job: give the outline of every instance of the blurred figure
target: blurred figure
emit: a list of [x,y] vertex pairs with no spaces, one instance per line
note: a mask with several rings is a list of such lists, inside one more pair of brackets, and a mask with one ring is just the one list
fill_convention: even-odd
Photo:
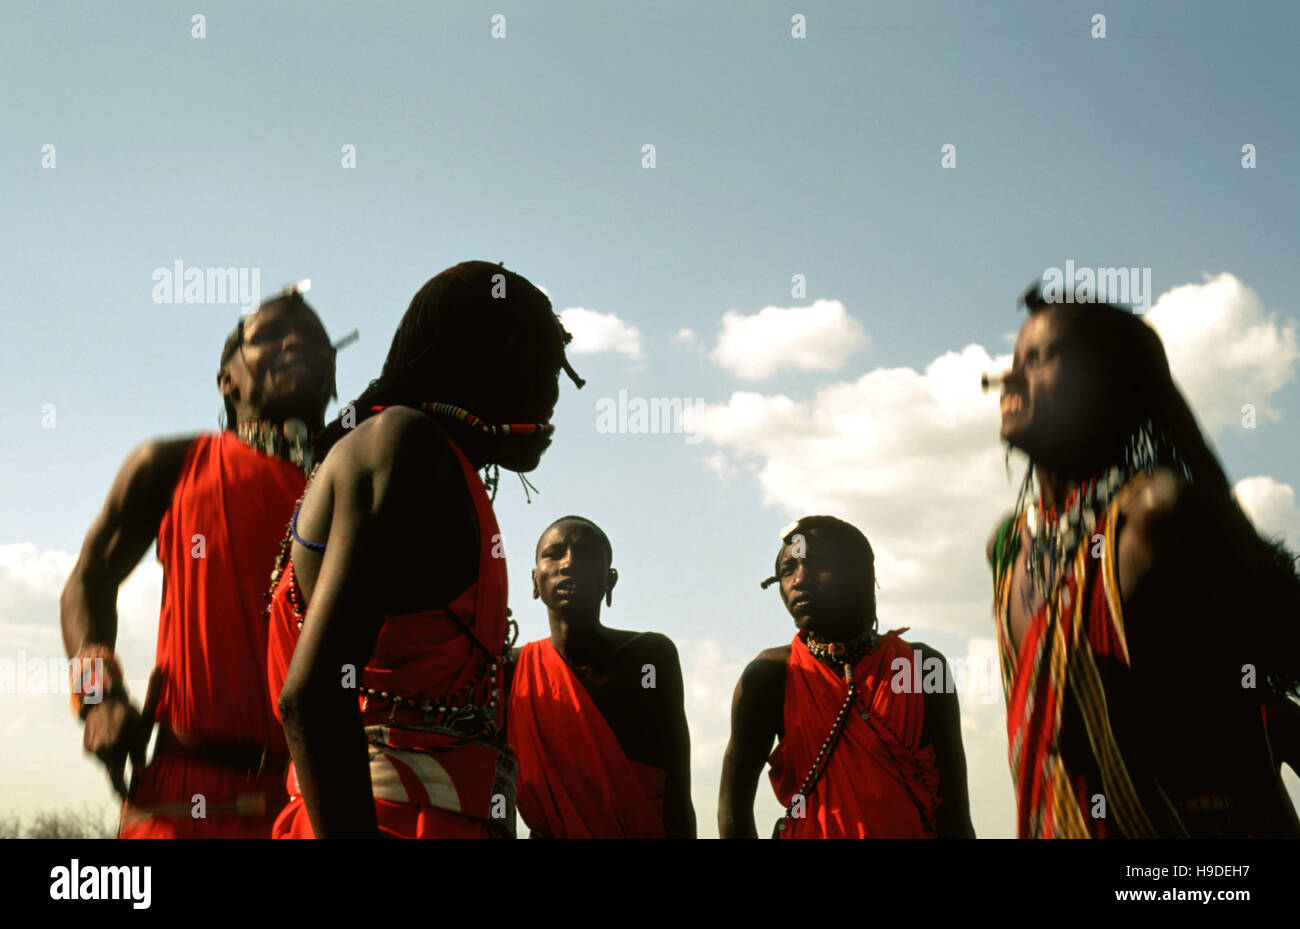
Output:
[[[85,722],[84,747],[105,762],[115,789],[125,798],[119,835],[124,838],[217,837],[269,837],[273,819],[286,800],[282,782],[288,754],[266,685],[265,579],[276,557],[277,544],[311,462],[311,436],[322,429],[327,401],[334,395],[334,351],[322,323],[295,288],[267,302],[240,322],[223,347],[217,381],[225,402],[227,431],[147,442],[128,457],[87,537],[61,598],[62,629],[67,652],[100,669],[98,703],[74,693],[75,708]],[[156,538],[164,579],[155,669],[142,712],[129,698],[113,650],[117,633],[116,592]],[[155,758],[145,767],[145,754],[155,716],[160,725]],[[134,789],[128,789],[124,765],[132,760]]]
[[1290,553],[1260,538],[1232,496],[1228,480],[1172,379],[1161,340],[1142,318],[1108,304],[1050,304],[1034,289],[1023,298],[1031,312],[1016,342],[1012,368],[1002,377],[1001,438],[1032,461],[1014,512],[997,526],[987,549],[994,576],[995,604],[1020,837],[1296,836],[1300,829],[1281,782],[1268,728],[1268,706],[1296,692],[1300,669],[1300,585]]

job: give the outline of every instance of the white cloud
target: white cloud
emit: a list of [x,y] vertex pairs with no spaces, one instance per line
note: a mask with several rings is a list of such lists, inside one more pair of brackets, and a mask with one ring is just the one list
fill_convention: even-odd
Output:
[[1241,480],[1233,487],[1236,497],[1258,530],[1266,536],[1285,535],[1288,546],[1294,549],[1300,548],[1300,509],[1296,509],[1295,490],[1289,485],[1281,483],[1268,476],[1253,476]]
[[843,304],[837,300],[818,300],[808,307],[783,308],[768,306],[752,317],[729,311],[722,317],[722,331],[709,359],[739,378],[753,380],[764,378],[780,370],[836,371],[853,353],[867,344],[869,340],[861,325],[847,313]]
[[568,352],[581,355],[612,351],[634,360],[643,359],[639,329],[624,323],[616,314],[599,312],[582,308],[567,308],[560,315],[565,327],[574,337],[568,348]]
[[724,482],[734,475],[736,470],[725,454],[719,452],[701,459],[702,465],[708,470],[716,474]]
[[[59,597],[76,560],[76,555],[56,550],[44,550],[31,543],[16,543],[0,546],[0,601],[5,607],[0,623],[5,645],[26,647],[54,636],[52,641],[59,642]],[[127,648],[138,648],[147,661],[152,659],[161,593],[161,568],[155,559],[147,557],[120,588],[118,599],[119,639],[125,642]]]
[[1300,356],[1300,344],[1295,323],[1267,310],[1257,293],[1231,274],[1222,273],[1215,277],[1205,276],[1205,283],[1178,286],[1162,294],[1145,319],[1159,332],[1169,358],[1172,373],[1205,430],[1211,434],[1227,426],[1240,424],[1243,404],[1254,404],[1259,422],[1276,422],[1281,415],[1272,405],[1273,396],[1295,376]]
[[695,331],[689,328],[682,328],[675,334],[675,340],[681,342],[688,344],[694,344],[696,337]]
[[[717,805],[723,755],[730,735],[730,708],[733,691],[745,666],[754,656],[726,655],[717,642],[711,639],[692,641],[679,639],[675,642],[681,659],[685,697],[685,706],[691,737],[692,800],[696,813],[699,837],[717,838]],[[755,818],[761,838],[770,834],[771,825],[783,812],[765,775],[759,781],[755,802]]]
[[[755,463],[764,503],[782,507],[790,517],[817,512],[835,513],[861,527],[875,547],[883,603],[965,597],[988,586],[983,543],[1000,513],[1011,506],[1016,492],[1009,485],[997,436],[997,400],[979,390],[980,373],[1003,369],[1010,361],[973,345],[937,358],[921,373],[910,368],[876,369],[853,381],[823,385],[811,401],[799,402],[784,396],[737,391],[726,405],[706,405],[698,415],[698,430],[734,462]],[[956,615],[940,618],[939,624],[955,630]],[[710,467],[719,471],[722,462],[712,461]]]
[[[938,357],[924,368],[877,368],[854,380],[825,383],[808,399],[743,391],[699,411],[698,432],[718,449],[704,464],[721,476],[730,467],[753,471],[764,503],[785,511],[773,521],[773,534],[786,518],[817,512],[837,514],[863,529],[876,550],[881,629],[911,626],[910,638],[926,639],[937,629],[965,639],[968,663],[995,659],[986,540],[996,521],[1013,506],[1024,460],[1017,457],[1009,480],[999,440],[996,394],[983,395],[978,386],[980,373],[1005,370],[1011,358],[973,345]],[[1165,339],[1173,371],[1207,430],[1239,422],[1241,403],[1255,402],[1261,419],[1277,418],[1270,402],[1300,361],[1294,323],[1266,312],[1256,295],[1229,274],[1163,294],[1147,318]],[[997,699],[988,704],[975,692],[961,697],[973,816],[979,836],[1006,836],[1014,830],[1014,802],[1006,757],[1005,713],[998,682]],[[1300,537],[1300,515],[1292,488],[1269,477],[1252,477],[1237,484],[1238,497],[1262,529],[1289,533],[1293,543]]]
[[[26,670],[26,681],[31,681],[32,667],[49,669],[37,677],[44,689],[34,689],[30,683],[17,692],[0,692],[0,712],[7,721],[3,736],[10,763],[2,781],[4,798],[0,814],[17,814],[28,821],[36,812],[86,803],[113,819],[117,808],[102,765],[82,752],[81,731],[69,711],[65,687],[59,597],[76,557],[68,552],[42,549],[31,543],[0,545],[0,659]],[[116,651],[127,678],[128,691],[140,698],[155,656],[162,569],[151,556],[138,567],[121,588],[117,599],[119,627]],[[57,667],[61,677],[57,681],[48,677]]]

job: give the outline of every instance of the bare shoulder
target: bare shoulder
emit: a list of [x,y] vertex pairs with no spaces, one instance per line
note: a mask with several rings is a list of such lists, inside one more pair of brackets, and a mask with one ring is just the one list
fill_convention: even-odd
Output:
[[1125,514],[1130,520],[1167,518],[1190,504],[1192,483],[1171,468],[1162,466],[1148,477],[1125,503]]
[[778,678],[783,681],[786,667],[789,660],[791,647],[788,643],[781,646],[765,649],[759,653],[757,657],[748,664],[742,675],[742,683],[748,681],[759,683]]
[[174,488],[188,451],[198,435],[155,437],[134,448],[123,464],[117,480],[117,489],[119,493],[133,497],[139,492],[167,494]]
[[1123,511],[1131,536],[1154,544],[1177,537],[1180,528],[1188,524],[1193,517],[1199,503],[1192,483],[1171,468],[1160,467],[1124,502]]
[[365,487],[375,509],[380,508],[390,487],[395,484],[419,486],[432,489],[451,468],[452,454],[445,434],[432,418],[417,410],[402,406],[393,406],[363,421],[345,435],[331,450],[322,466],[318,479],[335,489]]
[[149,440],[136,447],[128,457],[127,462],[135,467],[151,471],[167,470],[180,467],[191,446],[200,436],[195,434],[180,436],[157,437]]
[[943,654],[926,643],[917,641],[908,643],[911,647],[913,651],[920,659],[923,665],[929,660],[936,659],[944,665],[947,665],[947,659]]
[[434,449],[441,438],[445,443],[445,435],[432,418],[413,408],[402,406],[394,406],[364,420],[339,441],[331,452],[332,457],[337,454],[338,463],[353,469],[361,469],[373,472],[386,472],[414,455]]
[[677,648],[669,637],[661,633],[649,631],[639,632],[624,630],[608,629],[616,651],[625,651],[637,657],[678,660]]
[[777,712],[784,699],[786,665],[789,657],[790,645],[785,645],[763,650],[744,669],[736,685],[733,696],[733,714],[739,714],[740,718],[768,718]]

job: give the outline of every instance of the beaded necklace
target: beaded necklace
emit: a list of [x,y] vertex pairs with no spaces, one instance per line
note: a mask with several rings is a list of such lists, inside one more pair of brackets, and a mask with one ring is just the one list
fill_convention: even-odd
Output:
[[[548,423],[525,423],[492,425],[466,410],[451,404],[436,402],[424,402],[413,406],[426,412],[450,416],[484,433],[495,436],[551,434],[555,431],[555,425]],[[381,412],[389,407],[378,405],[370,408],[372,412]]]
[[1027,555],[1027,569],[1035,591],[1044,600],[1049,599],[1079,544],[1090,539],[1095,532],[1100,514],[1104,513],[1109,503],[1135,473],[1130,467],[1113,466],[1101,477],[1090,477],[1071,492],[1058,512],[1043,505],[1041,491],[1036,501],[1030,503],[1025,510],[1026,523],[1031,539]]
[[268,455],[289,461],[305,473],[311,472],[314,465],[314,454],[306,424],[301,419],[290,418],[281,425],[267,420],[246,420],[238,423],[235,431],[238,438],[246,444]]
[[814,658],[833,668],[845,664],[851,665],[856,663],[877,645],[880,638],[874,630],[868,630],[845,642],[822,642],[811,629],[804,636],[805,644]]

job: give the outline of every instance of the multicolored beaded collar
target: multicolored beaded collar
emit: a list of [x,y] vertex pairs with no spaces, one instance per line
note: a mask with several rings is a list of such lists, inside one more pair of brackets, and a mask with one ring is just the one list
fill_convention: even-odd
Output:
[[1115,465],[1102,476],[1090,478],[1070,493],[1059,512],[1044,507],[1041,495],[1026,507],[1025,518],[1031,541],[1027,554],[1027,569],[1036,591],[1045,601],[1053,593],[1055,586],[1080,543],[1091,538],[1096,529],[1099,516],[1118,492],[1136,473],[1135,469]]
[[880,636],[873,630],[869,630],[845,642],[824,642],[810,630],[803,634],[804,642],[812,656],[824,664],[834,667],[849,668],[879,644]]
[[300,419],[290,418],[281,425],[267,420],[247,420],[239,422],[235,431],[239,439],[251,447],[268,455],[289,461],[305,474],[311,473],[314,463],[314,454],[307,425]]
[[[478,430],[490,435],[549,435],[555,431],[555,425],[548,423],[528,423],[492,425],[466,410],[451,404],[438,402],[425,402],[411,406],[430,413],[450,416]],[[371,412],[381,412],[389,407],[383,406],[371,406]]]

